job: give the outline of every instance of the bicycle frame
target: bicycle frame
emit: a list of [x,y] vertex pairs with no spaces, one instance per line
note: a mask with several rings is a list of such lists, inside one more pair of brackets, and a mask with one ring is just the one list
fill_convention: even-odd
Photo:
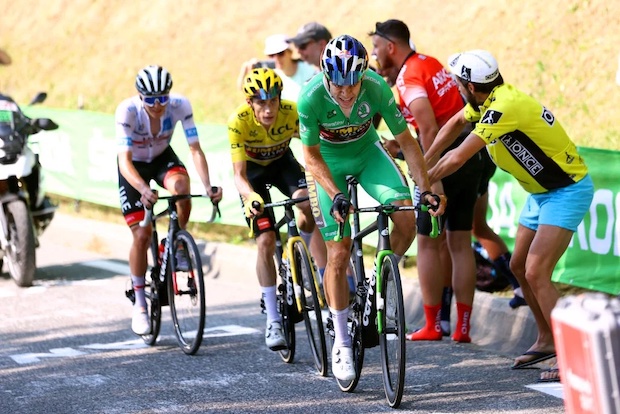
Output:
[[[428,211],[429,207],[425,205],[412,206],[381,205],[373,207],[358,208],[358,193],[357,188],[358,182],[353,176],[347,176],[347,182],[351,203],[354,207],[353,222],[351,229],[351,253],[354,258],[354,269],[357,275],[365,275],[365,270],[363,262],[362,239],[376,231],[379,233],[373,269],[373,273],[368,286],[369,291],[365,292],[366,300],[364,316],[370,315],[372,304],[369,296],[375,295],[375,306],[378,316],[378,322],[377,329],[379,334],[384,334],[383,317],[384,307],[382,291],[383,287],[382,275],[378,270],[385,256],[394,253],[391,248],[389,233],[389,216],[393,213],[398,211],[417,210]],[[377,219],[366,227],[361,229],[359,213],[364,212],[377,212]],[[431,215],[432,228],[431,237],[437,237],[438,233],[437,219]],[[344,228],[342,222],[337,237],[341,238]],[[371,290],[374,286],[377,290],[376,294]],[[358,287],[363,281],[358,279]]]
[[[299,234],[293,209],[293,205],[308,200],[308,196],[265,204],[264,208],[270,208],[283,206],[285,210],[284,216],[278,221],[274,225],[276,236],[276,249],[278,253],[276,256],[276,261],[279,269],[283,264],[279,258],[289,257],[289,262],[294,255],[293,248],[294,242],[299,241],[302,243],[308,257],[312,257],[309,253],[308,247],[303,239]],[[301,286],[299,282],[300,278],[297,274],[296,267],[289,264],[288,269],[291,273],[294,295],[297,308],[300,313],[302,312],[301,295]],[[324,300],[319,287],[314,267],[310,265],[312,276],[321,308],[324,306]],[[284,250],[279,230],[285,225],[287,225],[287,240],[286,253]],[[286,287],[290,290],[290,285]]]
[[[145,209],[145,218],[138,224],[142,227],[146,227],[149,222],[152,226],[151,248],[152,257],[154,266],[156,266],[159,252],[159,240],[156,225],[157,220],[165,216],[169,216],[169,224],[164,245],[164,250],[162,254],[162,262],[159,271],[159,283],[165,283],[166,277],[166,271],[168,264],[168,260],[171,259],[171,267],[173,273],[176,268],[176,258],[171,249],[170,240],[174,240],[174,235],[181,229],[179,223],[176,201],[202,197],[202,195],[190,194],[184,195],[175,195],[159,197],[159,200],[167,200],[169,206],[153,216],[153,209]],[[210,222],[219,214],[219,209],[217,204],[213,204],[213,211]],[[175,277],[173,281],[174,295],[179,294]]]
[[[178,200],[189,199],[196,196],[188,195],[179,196],[159,197],[168,201],[168,207],[160,212],[154,215],[152,209],[148,210],[144,219],[140,224],[142,226],[150,222],[152,226],[151,247],[151,251],[154,265],[157,263],[159,252],[159,239],[157,229],[157,220],[165,216],[169,216],[169,224],[167,234],[164,245],[164,250],[161,258],[162,262],[159,269],[159,283],[165,283],[166,277],[166,271],[168,267],[168,262],[169,258],[172,260],[171,269],[176,269],[176,259],[175,255],[170,253],[171,247],[170,240],[173,240],[174,235],[180,228],[176,203]],[[176,282],[173,277],[173,282],[174,294],[178,293]]]

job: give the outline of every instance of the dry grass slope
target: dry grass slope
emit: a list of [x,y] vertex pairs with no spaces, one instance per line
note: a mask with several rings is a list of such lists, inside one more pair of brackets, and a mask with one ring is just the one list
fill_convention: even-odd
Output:
[[149,62],[167,66],[173,74],[176,91],[188,95],[194,103],[197,120],[222,124],[243,97],[234,87],[240,63],[252,56],[261,56],[263,39],[270,34],[281,32],[293,35],[300,25],[311,20],[321,21],[335,34],[348,33],[358,37],[370,48],[370,42],[366,34],[378,20],[399,17],[409,25],[418,50],[445,61],[452,52],[475,48],[485,48],[496,54],[505,79],[538,98],[555,113],[579,145],[611,149],[620,149],[620,87],[614,82],[620,51],[620,31],[618,25],[620,1],[535,0],[457,1],[403,1],[385,0],[289,2],[282,0],[231,0],[223,2],[192,0],[68,0],[22,1],[0,0],[4,23],[0,29],[0,46],[11,54],[14,64],[0,69],[0,89],[23,102],[41,88],[50,92],[48,106],[76,108],[79,94],[83,96],[87,109],[112,113],[120,100],[133,93],[133,78],[138,69]]

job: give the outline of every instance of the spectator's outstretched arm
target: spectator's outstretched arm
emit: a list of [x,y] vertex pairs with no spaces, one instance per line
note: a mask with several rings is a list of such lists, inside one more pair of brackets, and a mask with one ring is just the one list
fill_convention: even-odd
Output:
[[446,150],[458,137],[468,123],[464,115],[464,110],[460,110],[447,121],[440,129],[430,147],[426,149],[424,157],[427,164],[430,167],[434,166],[439,158],[442,152]]

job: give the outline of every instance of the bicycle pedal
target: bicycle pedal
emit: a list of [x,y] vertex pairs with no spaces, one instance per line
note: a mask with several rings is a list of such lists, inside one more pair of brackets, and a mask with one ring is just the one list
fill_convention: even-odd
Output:
[[135,304],[135,293],[133,289],[128,289],[130,290],[126,290],[125,293],[126,297],[133,303],[131,304]]
[[329,334],[333,341],[335,337],[334,326],[333,321],[331,317],[327,317],[326,321],[326,325],[325,329],[327,334]]

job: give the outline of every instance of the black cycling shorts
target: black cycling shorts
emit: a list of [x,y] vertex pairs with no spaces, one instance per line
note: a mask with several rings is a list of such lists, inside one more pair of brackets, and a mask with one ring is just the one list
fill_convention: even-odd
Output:
[[[170,146],[150,163],[135,161],[132,163],[142,178],[148,183],[153,179],[160,187],[165,188],[165,180],[171,175],[180,173],[188,176],[185,166],[179,159]],[[145,214],[143,206],[140,200],[141,196],[140,192],[133,187],[131,185],[120,172],[117,164],[120,203],[122,212],[128,225],[131,226],[135,225],[143,219]]]
[[[282,157],[266,166],[262,166],[258,164],[248,161],[246,166],[247,178],[254,191],[260,195],[266,204],[271,202],[269,187],[275,187],[283,194],[288,197],[292,196],[294,192],[307,187],[305,173],[303,168],[296,160],[290,149],[282,156]],[[262,233],[275,230],[275,217],[272,208],[267,208],[262,215],[253,220],[246,218],[247,226],[253,226],[253,231],[255,237]],[[243,209],[243,201],[241,203]]]
[[[483,171],[484,162],[479,152],[471,158],[457,171],[441,180],[443,185],[445,194],[447,198],[447,205],[446,210],[442,218],[448,231],[467,231],[472,230],[472,226],[475,203],[478,197],[478,191]],[[431,230],[431,225],[430,214],[427,212],[418,212],[417,217],[417,228],[418,234],[428,236]],[[469,134],[468,130],[463,132],[451,148],[458,146],[465,138]],[[414,199],[415,203],[419,203],[419,191],[416,186]],[[487,152],[484,148],[482,151]]]
[[478,191],[478,196],[486,194],[488,190],[488,185],[495,172],[497,168],[496,164],[493,161],[488,153],[489,152],[484,147],[480,152],[483,161],[482,174]]

